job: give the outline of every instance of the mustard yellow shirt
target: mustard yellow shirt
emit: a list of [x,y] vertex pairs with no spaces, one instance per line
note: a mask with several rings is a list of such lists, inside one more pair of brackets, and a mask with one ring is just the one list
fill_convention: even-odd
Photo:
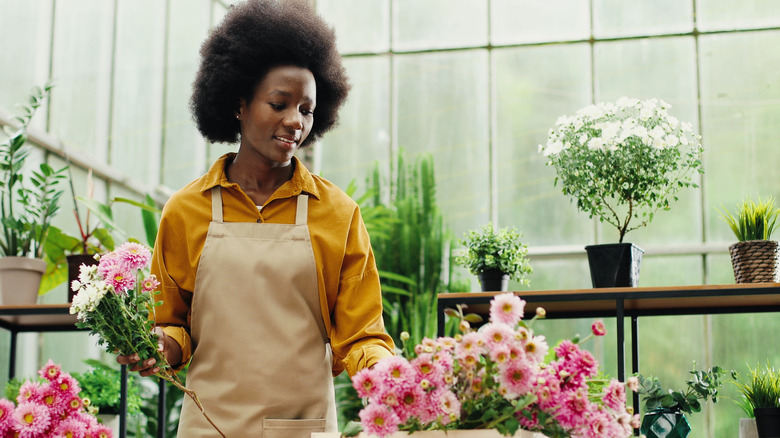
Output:
[[226,154],[214,163],[208,173],[174,193],[163,209],[152,262],[152,272],[160,280],[162,305],[155,310],[155,320],[182,348],[184,365],[192,356],[192,343],[189,333],[192,299],[197,269],[211,219],[211,187],[222,185],[224,222],[258,222],[291,224],[295,222],[296,198],[302,191],[309,194],[308,223],[316,265],[321,310],[334,355],[333,374],[337,375],[345,369],[352,375],[382,358],[393,355],[393,341],[384,331],[380,283],[368,234],[356,203],[334,184],[309,172],[296,157],[294,175],[270,197],[260,211],[238,185],[227,180],[224,169],[226,164],[236,154]]

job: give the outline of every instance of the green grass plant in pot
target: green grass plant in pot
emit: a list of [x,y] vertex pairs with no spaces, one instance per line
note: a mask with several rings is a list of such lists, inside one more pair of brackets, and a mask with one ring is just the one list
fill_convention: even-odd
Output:
[[758,436],[762,438],[780,436],[780,372],[768,364],[763,367],[759,366],[751,370],[747,377],[737,376],[735,382],[742,396],[738,402],[748,416],[755,419]]
[[685,414],[700,412],[704,403],[709,400],[716,403],[725,378],[735,378],[735,372],[725,370],[717,366],[711,368],[705,371],[696,369],[696,364],[694,363],[685,389],[675,390],[669,389],[665,391],[657,377],[639,375],[639,388],[638,392],[644,403],[644,409],[645,413],[639,431],[648,438],[685,438],[691,432],[691,427]]
[[465,254],[455,256],[456,263],[465,266],[471,274],[478,276],[483,291],[506,291],[509,278],[525,285],[529,284],[528,276],[533,272],[527,256],[527,246],[521,242],[521,235],[513,228],[495,229],[491,221],[479,230],[469,230],[460,242],[465,248]]
[[46,262],[42,259],[43,250],[52,220],[59,210],[58,202],[64,192],[59,188],[66,167],[56,171],[46,163],[42,163],[35,169],[30,169],[26,166],[31,150],[27,142],[27,130],[32,117],[48,96],[52,86],[49,82],[43,88],[34,87],[29,103],[21,106],[22,114],[14,118],[20,125],[15,128],[3,126],[8,138],[0,143],[0,219],[2,226],[0,241],[0,305],[24,305],[35,304],[42,276],[46,269]]
[[702,171],[700,135],[695,134],[690,123],[682,122],[667,112],[671,105],[657,99],[641,100],[623,97],[612,103],[600,103],[583,107],[574,116],[561,116],[549,132],[547,143],[538,147],[547,159],[546,164],[556,169],[555,185],[560,184],[563,193],[575,200],[579,210],[617,229],[617,244],[586,246],[594,287],[637,286],[642,251],[638,246],[624,242],[627,232],[649,225],[657,212],[667,210],[683,188],[698,187],[693,178]]
[[775,199],[770,196],[764,200],[759,196],[757,201],[747,198],[737,206],[736,217],[726,209],[720,212],[722,217],[728,224],[739,241],[729,246],[733,269],[736,283],[753,283],[780,282],[780,246],[777,241],[771,240],[771,236],[778,225],[777,219],[780,214],[780,208],[775,207]]

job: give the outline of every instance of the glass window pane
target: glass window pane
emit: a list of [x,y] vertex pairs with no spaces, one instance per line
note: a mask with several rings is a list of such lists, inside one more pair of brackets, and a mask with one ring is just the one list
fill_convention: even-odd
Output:
[[715,209],[725,207],[732,211],[747,196],[778,196],[777,171],[780,161],[780,148],[776,147],[780,134],[780,81],[777,73],[780,69],[780,51],[766,49],[780,45],[780,31],[761,31],[763,32],[735,33],[702,36],[700,42],[701,64],[701,105],[706,185],[704,186],[707,203],[707,240],[733,242],[736,238]]
[[[658,98],[672,105],[669,113],[682,121],[692,123],[695,131],[699,132],[698,128],[695,43],[693,37],[678,37],[630,40],[599,43],[594,46],[596,101],[614,101],[623,96],[645,99]],[[630,232],[625,239],[645,249],[649,245],[701,241],[701,191],[696,189],[687,189],[679,193],[679,202],[671,201],[670,211],[658,211],[648,226]],[[605,223],[600,225],[600,243],[617,242],[618,234],[615,228]]]
[[692,1],[668,0],[642,1],[607,0],[593,0],[593,33],[596,38],[647,35],[656,35],[668,33],[680,33],[693,31],[693,10]]
[[191,116],[189,105],[193,81],[199,64],[199,48],[208,31],[210,15],[210,5],[208,1],[193,2],[189,0],[171,0],[170,9],[177,12],[169,15],[166,88],[162,172],[162,183],[174,189],[181,187],[203,173],[206,167],[206,143],[196,128]]
[[95,2],[91,0],[59,0],[56,8],[53,66],[53,77],[58,81],[53,91],[50,130],[69,146],[102,161],[106,161],[107,155],[111,78],[111,68],[113,44],[114,2]]
[[763,28],[780,25],[780,2],[763,0],[696,0],[697,28],[702,31]]
[[163,92],[163,62],[164,44],[159,43],[165,39],[165,3],[153,0],[119,0],[117,18],[114,91],[112,117],[110,162],[117,169],[151,186],[159,183],[159,170]]
[[486,45],[488,36],[487,23],[487,2],[483,0],[394,0],[393,7],[393,23],[392,48],[396,51],[406,51],[479,46]]
[[544,2],[536,0],[491,0],[490,5],[491,44],[496,45],[527,43],[550,41],[583,40],[590,36],[590,23],[589,2],[578,0],[549,0]]
[[428,152],[434,156],[438,201],[443,214],[455,235],[460,236],[466,231],[486,223],[489,217],[489,180],[490,170],[488,140],[488,56],[485,50],[464,51],[394,56],[393,91],[397,107],[394,111],[398,147],[405,149],[407,158],[413,159],[419,152]]
[[[0,0],[0,38],[3,47],[0,51],[0,64],[3,68],[0,84],[0,109],[10,115],[18,115],[18,110],[15,105],[21,103],[26,103],[30,94],[30,89],[34,86],[42,86],[49,78],[52,9],[51,2],[20,0]],[[32,127],[42,128],[46,126],[46,109],[44,105],[32,121]]]
[[515,226],[525,235],[525,239],[532,245],[585,245],[593,242],[593,225],[586,215],[577,212],[576,205],[571,203],[554,184],[555,172],[553,168],[546,166],[544,157],[538,153],[538,145],[546,142],[548,131],[560,115],[570,113],[590,102],[591,94],[590,63],[590,49],[588,44],[556,45],[494,50],[493,54],[496,119],[495,137],[497,156],[498,219],[501,226]]
[[358,186],[358,196],[365,192],[365,180],[373,170],[375,162],[379,162],[382,175],[388,176],[390,149],[390,66],[389,57],[348,58],[344,61],[352,86],[347,102],[340,112],[339,125],[331,132],[324,135],[320,143],[315,146],[321,162],[320,174],[324,177],[342,188],[346,188],[353,179]]
[[338,48],[341,53],[354,53],[385,52],[389,50],[390,34],[389,30],[390,16],[390,0],[318,0],[316,4],[318,12],[330,23],[334,26],[337,37]]

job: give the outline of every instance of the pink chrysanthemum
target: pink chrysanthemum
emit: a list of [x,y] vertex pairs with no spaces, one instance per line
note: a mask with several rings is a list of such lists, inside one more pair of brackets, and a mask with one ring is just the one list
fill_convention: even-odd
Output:
[[394,410],[399,419],[403,422],[423,411],[425,406],[429,399],[426,394],[419,385],[414,385],[416,386],[401,388],[399,395],[399,404]]
[[605,405],[617,412],[621,412],[625,410],[626,402],[626,398],[625,385],[617,380],[616,379],[612,379],[604,392],[602,399]]
[[148,248],[141,244],[132,242],[126,242],[114,251],[122,264],[126,265],[129,269],[134,270],[143,269],[149,266],[151,259],[151,253]]
[[361,420],[361,425],[366,433],[383,437],[391,434],[397,431],[398,426],[400,422],[397,416],[391,411],[382,406],[374,404],[370,404],[360,411],[359,416]]
[[499,345],[504,345],[514,340],[515,334],[514,330],[509,326],[505,324],[489,323],[479,329],[485,344],[488,349],[494,346]]
[[35,438],[44,436],[51,424],[50,414],[45,406],[34,402],[25,402],[18,405],[14,413],[14,421],[12,427],[14,431],[18,432],[20,438]]
[[518,297],[511,293],[504,293],[496,296],[490,303],[490,321],[494,323],[502,323],[514,326],[524,317],[524,309],[526,302]]
[[441,415],[442,424],[448,424],[452,421],[456,420],[460,417],[461,403],[456,394],[449,390],[443,389],[439,389],[431,398],[437,401],[437,407]]
[[598,336],[602,336],[606,335],[606,329],[604,323],[601,320],[593,322],[591,328],[593,335]]
[[466,354],[481,354],[484,341],[480,332],[470,332],[463,336],[456,345],[455,350],[456,357],[460,357]]
[[499,366],[499,373],[496,377],[500,387],[504,394],[504,397],[508,399],[514,399],[520,396],[531,392],[536,376],[533,362],[525,360],[518,360],[510,361]]
[[13,419],[13,415],[15,407],[14,403],[8,400],[4,399],[0,399],[0,436],[4,436],[3,434],[8,431],[11,426]]
[[88,429],[87,434],[84,438],[113,438],[112,432],[110,428],[102,424],[98,424]]
[[47,363],[37,372],[43,378],[49,381],[54,381],[60,376],[61,372],[61,366],[54,363],[50,358]]
[[81,390],[77,380],[67,373],[63,373],[55,382],[52,382],[52,386],[55,386],[59,392],[66,396],[69,402],[71,396],[77,395]]
[[415,372],[409,362],[404,358],[397,356],[393,356],[377,363],[374,368],[381,377],[382,375],[386,382],[393,384],[398,384],[404,382],[414,381],[415,376]]
[[353,387],[361,398],[366,398],[375,396],[382,385],[382,380],[374,370],[366,368],[357,373],[352,379]]
[[36,402],[40,400],[41,394],[41,386],[38,382],[27,381],[21,385],[16,401],[20,404],[26,402]]
[[82,422],[76,417],[71,417],[65,419],[57,425],[53,432],[53,438],[85,438],[87,430],[87,425]]
[[113,286],[115,293],[120,294],[125,292],[135,287],[136,281],[136,277],[133,271],[129,270],[124,266],[120,264],[118,264],[111,267],[106,273],[105,280],[107,284]]
[[524,347],[526,356],[538,363],[543,362],[546,355],[547,355],[549,348],[548,344],[546,343],[545,336],[534,336],[526,341]]
[[40,404],[46,406],[52,416],[57,418],[64,414],[67,409],[70,398],[70,393],[59,391],[57,387],[52,385],[49,385],[42,388]]
[[82,399],[77,395],[75,396],[71,396],[69,400],[66,401],[67,411],[73,413],[71,412],[76,412],[80,410],[84,405],[84,403]]
[[157,279],[155,275],[152,274],[144,279],[141,284],[142,288],[142,291],[148,293],[154,291],[159,287],[160,283]]
[[498,364],[504,363],[510,360],[511,351],[509,347],[505,345],[497,345],[489,350],[489,356],[491,360],[495,363],[500,363]]
[[[99,277],[105,279],[110,271],[116,266],[121,264],[121,261],[118,256],[115,252],[110,252],[100,257],[98,266],[97,271]],[[83,284],[86,281],[82,281]]]

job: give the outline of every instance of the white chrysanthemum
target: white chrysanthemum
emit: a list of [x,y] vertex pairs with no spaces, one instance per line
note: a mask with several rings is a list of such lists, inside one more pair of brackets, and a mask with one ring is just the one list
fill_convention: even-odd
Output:
[[82,264],[79,269],[79,274],[78,279],[82,284],[87,283],[94,278],[97,271],[97,266],[95,265],[89,266]]
[[667,147],[674,147],[678,145],[679,141],[678,137],[673,134],[669,134],[665,137],[665,141],[667,145]]
[[617,137],[620,130],[621,126],[620,122],[604,122],[596,125],[597,129],[601,129],[601,136],[605,142],[610,142],[614,141]]
[[649,133],[650,137],[655,140],[663,139],[663,138],[666,134],[666,133],[663,128],[659,126],[655,126]]
[[595,137],[590,139],[588,143],[588,148],[592,150],[603,150],[604,148],[604,140],[598,137]]
[[601,118],[604,114],[604,110],[598,106],[594,105],[590,105],[583,108],[577,112],[578,115],[595,119]]
[[561,152],[563,150],[564,146],[562,142],[558,141],[555,141],[551,143],[548,143],[547,147],[544,150],[544,156],[548,156],[553,154],[557,154]]
[[616,101],[616,105],[624,108],[635,107],[640,102],[638,99],[634,98],[629,98],[624,96],[620,98]]

